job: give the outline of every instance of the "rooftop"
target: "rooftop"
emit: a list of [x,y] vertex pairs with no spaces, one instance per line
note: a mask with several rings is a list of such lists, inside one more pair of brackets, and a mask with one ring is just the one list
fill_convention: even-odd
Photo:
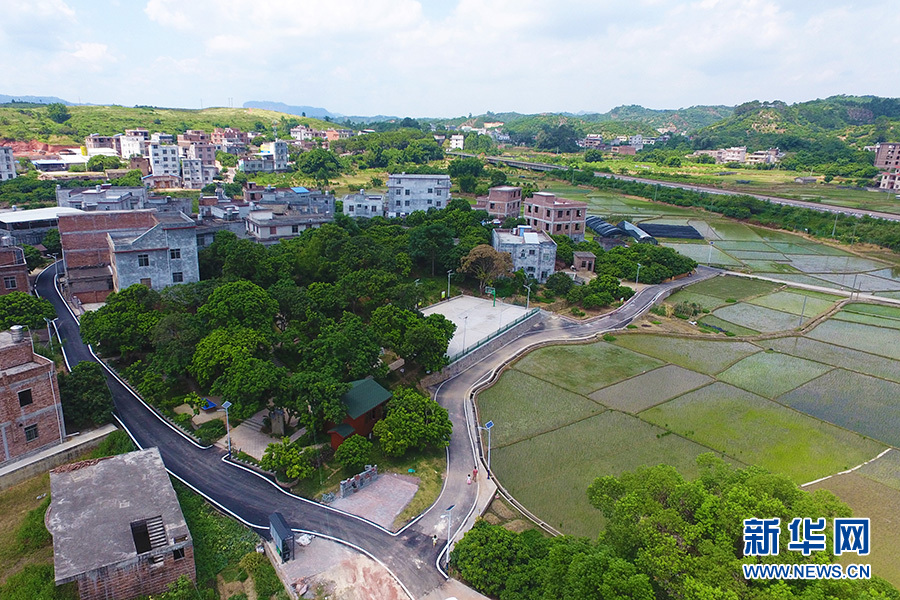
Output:
[[542,231],[525,230],[522,235],[518,235],[519,229],[495,229],[493,233],[497,236],[500,242],[504,244],[526,244],[530,245],[544,243],[549,243],[556,244],[549,235]]
[[378,384],[374,379],[362,379],[350,383],[351,388],[341,398],[347,409],[348,416],[352,419],[355,419],[385,402],[392,397],[392,393]]
[[84,213],[81,210],[67,207],[48,207],[28,210],[6,211],[0,212],[0,222],[7,223],[21,223],[54,219],[58,218],[60,215],[79,214]]
[[136,559],[138,535],[132,532],[132,524],[149,520],[163,523],[167,546],[183,536],[188,540],[190,535],[175,493],[158,450],[151,448],[114,457],[71,464],[52,470],[50,474],[52,499],[48,520],[48,528],[53,536],[55,579],[60,584],[102,567]]

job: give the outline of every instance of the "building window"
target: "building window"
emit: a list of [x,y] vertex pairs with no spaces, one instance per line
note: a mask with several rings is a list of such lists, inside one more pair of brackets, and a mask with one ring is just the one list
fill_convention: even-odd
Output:
[[271,226],[270,225],[269,230],[270,235],[276,235],[277,233],[277,227],[275,226]]
[[437,208],[441,208],[442,204],[442,202],[440,201],[436,201],[436,206]]
[[410,201],[408,200],[406,200],[404,204],[404,205],[408,207],[409,205],[410,207]]
[[396,201],[396,206],[399,207],[401,206],[401,201],[399,200]]
[[[292,233],[295,234],[299,233],[299,225],[292,225]],[[353,207],[351,205],[350,209],[352,212]]]
[[4,285],[6,290],[16,289],[17,285],[15,276],[4,276]]
[[435,191],[435,195],[437,196],[441,196],[442,194],[442,190],[438,189]]
[[38,439],[38,425],[34,424],[25,427],[24,430],[26,442],[29,442]]
[[560,231],[562,229],[562,225],[560,224],[556,224],[556,231]]
[[427,193],[429,194],[433,194],[433,188],[428,188]]
[[406,196],[410,196],[411,195],[411,191],[409,189],[405,189],[407,190],[404,190]]
[[33,403],[32,391],[33,390],[29,389],[18,391],[18,398],[20,407],[24,407],[29,405]]
[[433,201],[429,198],[428,200],[427,198],[427,205],[431,205]]
[[182,283],[183,281],[183,273],[181,272],[173,272],[172,276],[173,280],[173,283]]
[[401,189],[396,189],[395,191],[395,195],[401,195]]
[[149,265],[149,255],[147,254],[138,254],[138,266],[141,267],[148,267]]
[[178,548],[173,551],[173,557],[175,561],[181,560],[184,559],[185,555],[185,549],[183,548]]
[[534,249],[530,249],[529,251],[529,255],[533,256],[534,254],[535,256],[535,251]]
[[170,249],[170,259],[181,259],[181,252],[180,248],[172,248],[174,249]]

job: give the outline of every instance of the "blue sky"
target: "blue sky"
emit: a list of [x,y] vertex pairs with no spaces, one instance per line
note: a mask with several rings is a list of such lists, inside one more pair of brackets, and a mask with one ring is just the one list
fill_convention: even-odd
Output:
[[137,104],[186,107],[241,105],[247,100],[270,100],[322,107],[345,115],[453,116],[481,112],[606,111],[620,104],[639,104],[652,108],[675,108],[700,104],[735,104],[753,99],[795,102],[844,93],[900,97],[900,64],[893,57],[900,29],[900,12],[887,0],[852,3],[833,0],[557,0],[113,0],[0,0],[0,53],[6,63],[0,76],[0,94],[56,95],[74,102]]

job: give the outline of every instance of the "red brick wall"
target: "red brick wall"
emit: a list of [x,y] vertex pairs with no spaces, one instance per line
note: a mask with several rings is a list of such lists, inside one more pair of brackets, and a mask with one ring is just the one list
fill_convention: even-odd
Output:
[[[24,342],[5,347],[0,351],[0,362],[6,370],[0,377],[0,424],[7,424],[4,433],[8,457],[1,441],[0,443],[0,462],[4,462],[47,446],[61,442],[58,403],[59,403],[58,386],[52,362],[42,357],[32,357],[30,341]],[[20,408],[18,391],[31,389],[32,403]],[[38,437],[30,441],[26,440],[25,428],[37,424]],[[30,367],[10,373],[10,367],[25,365]]]
[[62,246],[67,268],[93,267],[109,265],[110,261],[106,233],[112,231],[138,229],[148,229],[157,224],[153,211],[115,211],[59,216],[59,228]]
[[79,593],[81,600],[127,600],[141,595],[158,594],[165,592],[168,585],[183,575],[187,575],[192,582],[196,581],[193,546],[186,546],[185,558],[175,561],[171,550],[165,552],[163,564],[150,566],[149,556],[139,556],[136,563],[121,567],[107,567],[82,575],[78,580]]

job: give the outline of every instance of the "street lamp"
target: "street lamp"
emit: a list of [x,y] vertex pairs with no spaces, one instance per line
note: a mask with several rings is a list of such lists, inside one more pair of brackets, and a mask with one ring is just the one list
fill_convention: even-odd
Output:
[[478,429],[487,431],[488,435],[487,471],[487,476],[490,481],[491,477],[491,430],[494,426],[493,420],[489,420],[484,426],[478,426]]
[[48,347],[52,347],[52,337],[50,325],[51,324],[51,320],[45,317],[43,318],[47,325],[48,337]]
[[711,239],[709,242],[709,247],[707,264],[708,268],[710,266],[711,258],[711,254],[713,246],[713,242]]
[[454,272],[453,270],[448,270],[447,273],[447,299],[451,298],[450,297],[450,281],[451,275],[455,273]]
[[231,450],[230,427],[228,409],[233,405],[229,401],[225,401],[222,405],[226,412],[226,421],[227,441],[228,457],[232,456],[231,455]]
[[641,263],[637,263],[637,268],[636,280],[635,282],[637,286],[639,283],[639,277],[641,266],[642,266]]
[[465,353],[466,347],[466,337],[467,323],[468,315],[464,315],[464,328],[462,342],[462,352]]
[[533,284],[527,284],[529,285],[524,285],[522,286],[528,290],[527,294],[526,303],[526,312],[529,308],[530,300],[531,285]]
[[417,310],[419,306],[418,295],[418,287],[420,284],[420,279],[416,279],[414,282],[415,288],[415,306]]
[[447,515],[448,529],[446,550],[447,556],[447,564],[449,564],[449,557],[451,538],[451,531],[452,511],[455,505],[451,505],[446,509]]

